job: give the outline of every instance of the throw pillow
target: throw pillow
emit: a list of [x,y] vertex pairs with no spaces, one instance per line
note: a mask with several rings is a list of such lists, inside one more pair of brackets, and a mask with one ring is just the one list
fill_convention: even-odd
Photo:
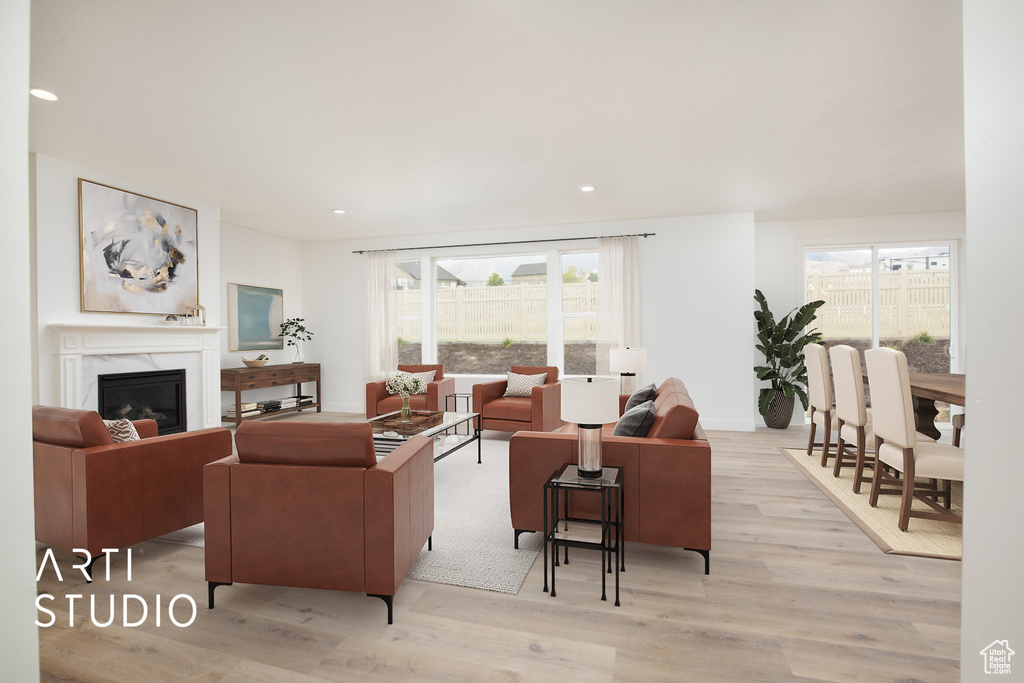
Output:
[[417,393],[423,394],[427,393],[426,385],[433,381],[436,373],[436,371],[430,371],[415,373],[410,373],[400,370],[395,373],[398,376],[411,376],[418,377],[423,380],[423,391]]
[[104,423],[108,430],[114,442],[119,443],[130,441],[140,440],[140,437],[131,421],[127,419],[118,419],[116,420],[104,420]]
[[533,387],[543,385],[547,377],[547,373],[532,375],[527,375],[508,372],[506,390],[503,397],[531,397]]
[[656,386],[652,383],[638,389],[630,396],[625,405],[623,413],[624,413],[646,401],[653,400],[657,397]]
[[617,436],[638,437],[646,437],[655,420],[654,400],[649,400],[625,412],[615,425],[613,435]]

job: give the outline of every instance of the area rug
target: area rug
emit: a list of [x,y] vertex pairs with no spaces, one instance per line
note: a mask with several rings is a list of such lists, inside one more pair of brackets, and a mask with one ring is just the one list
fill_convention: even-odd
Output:
[[[853,467],[843,467],[839,478],[833,477],[831,459],[827,467],[820,467],[821,453],[819,449],[808,457],[805,449],[788,449],[779,447],[780,451],[790,459],[797,467],[886,553],[942,558],[959,560],[962,556],[961,524],[911,517],[907,533],[898,528],[900,495],[879,495],[877,508],[869,506],[870,470],[866,471],[868,479],[862,483],[861,494],[852,493]],[[958,513],[962,513],[962,484],[954,481],[952,487],[953,498],[952,507]],[[927,509],[926,504],[915,500],[913,509]]]
[[[467,445],[435,464],[435,519],[432,551],[422,550],[407,578],[512,594],[517,594],[541,549],[540,533],[521,535],[519,550],[514,548],[509,506],[508,473],[508,447],[510,435],[488,433],[482,441],[482,464],[476,464],[476,444]],[[203,524],[200,523],[155,539],[187,545],[203,546]]]

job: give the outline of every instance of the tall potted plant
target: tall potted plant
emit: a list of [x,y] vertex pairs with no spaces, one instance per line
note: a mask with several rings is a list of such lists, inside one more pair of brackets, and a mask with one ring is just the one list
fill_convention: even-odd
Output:
[[281,330],[279,336],[284,337],[288,346],[294,346],[294,356],[293,363],[302,363],[304,360],[302,346],[303,342],[311,340],[313,336],[313,332],[307,329],[304,325],[304,318],[293,318],[285,320],[280,326]]
[[765,356],[765,364],[754,367],[758,380],[770,381],[772,386],[760,389],[758,408],[768,427],[782,429],[787,428],[791,420],[794,406],[794,397],[799,397],[804,409],[808,408],[808,398],[806,393],[807,375],[802,349],[808,344],[821,342],[823,336],[814,329],[808,331],[804,330],[815,318],[817,309],[826,302],[819,300],[811,302],[791,311],[783,318],[777,322],[769,309],[764,295],[756,289],[754,297],[760,308],[754,312],[758,327],[758,343],[755,347]]

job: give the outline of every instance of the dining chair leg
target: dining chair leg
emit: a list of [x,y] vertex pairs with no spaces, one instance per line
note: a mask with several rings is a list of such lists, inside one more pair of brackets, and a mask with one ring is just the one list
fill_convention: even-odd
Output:
[[814,440],[816,429],[816,424],[814,421],[814,413],[815,411],[813,407],[811,407],[810,421],[810,431],[808,443],[807,450],[806,452],[808,456],[812,455],[813,450]]
[[822,467],[826,466],[829,455],[831,424],[831,415],[830,411],[824,411],[823,441],[822,450],[822,456],[820,464]]
[[880,438],[876,437],[875,441],[876,453],[876,464],[873,470],[872,484],[869,499],[869,503],[871,507],[876,507],[881,485],[882,472],[883,468],[879,464],[880,461],[877,458],[881,442]]
[[865,458],[866,460],[866,434],[863,426],[858,426],[858,436],[857,451],[854,475],[853,488],[853,492],[859,494],[863,478],[863,471],[866,465]]
[[914,495],[915,478],[914,469],[914,460],[913,449],[909,448],[903,448],[904,462],[904,476],[899,523],[899,528],[904,532],[908,530],[910,514]]

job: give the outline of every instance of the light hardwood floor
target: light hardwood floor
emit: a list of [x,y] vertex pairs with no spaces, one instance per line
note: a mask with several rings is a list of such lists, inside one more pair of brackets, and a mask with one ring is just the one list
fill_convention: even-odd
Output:
[[[517,596],[408,580],[395,598],[395,625],[387,626],[384,603],[360,594],[238,584],[218,590],[218,608],[207,611],[202,549],[150,540],[133,548],[133,581],[126,581],[124,560],[114,562],[110,583],[103,580],[102,562],[97,565],[98,580],[90,586],[67,570],[72,560],[66,553],[56,553],[65,579],[59,584],[47,570],[38,591],[55,595],[56,625],[39,629],[42,680],[109,681],[218,680],[227,681],[418,681],[436,679],[452,681],[959,681],[960,562],[884,554],[775,448],[806,444],[806,427],[783,431],[760,429],[754,433],[713,432],[713,544],[710,576],[704,576],[701,556],[680,549],[628,544],[620,607],[601,601],[597,558],[578,550],[570,565],[559,568],[557,598],[542,593],[542,566],[537,562]],[[193,596],[199,608],[194,624],[177,628],[167,619],[166,602],[181,592]],[[136,629],[121,626],[121,594],[141,595],[149,605],[149,619]],[[99,628],[89,622],[89,597],[96,595],[99,619],[106,618],[110,593],[118,597],[115,626]],[[83,594],[70,628],[66,594]],[[163,602],[161,627],[155,624],[156,594]],[[175,612],[180,621],[191,613],[180,600]],[[437,466],[470,466],[451,457]],[[141,609],[132,603],[128,614],[136,619]],[[39,562],[46,548],[37,546]]]

